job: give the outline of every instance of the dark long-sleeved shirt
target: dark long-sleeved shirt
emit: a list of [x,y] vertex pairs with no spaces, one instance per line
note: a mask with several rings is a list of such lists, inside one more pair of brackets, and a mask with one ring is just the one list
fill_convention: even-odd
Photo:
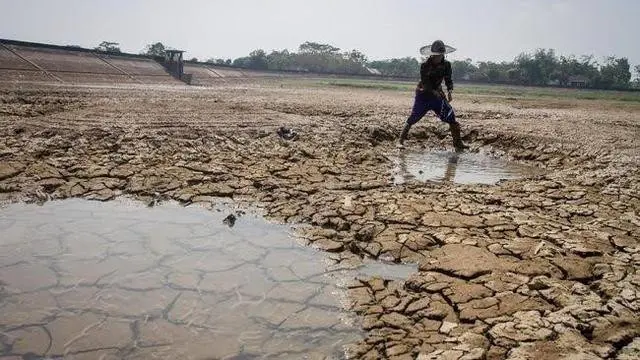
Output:
[[447,90],[453,90],[453,86],[451,64],[449,61],[445,60],[438,64],[433,64],[430,57],[428,60],[421,64],[420,75],[421,73],[421,80],[418,86],[419,89],[423,89],[427,96],[431,96],[434,90],[437,91],[441,90],[441,84],[444,79]]

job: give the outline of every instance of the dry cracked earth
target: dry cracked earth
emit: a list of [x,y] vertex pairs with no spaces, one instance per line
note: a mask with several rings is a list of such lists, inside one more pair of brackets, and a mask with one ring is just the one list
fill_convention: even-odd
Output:
[[[419,264],[419,271],[403,280],[359,276],[348,284],[349,310],[360,319],[364,337],[346,348],[349,359],[636,359],[640,357],[640,140],[640,106],[634,103],[462,95],[453,101],[471,149],[539,168],[539,175],[489,186],[410,181],[395,185],[392,171],[396,137],[413,101],[410,93],[316,86],[301,82],[265,82],[225,84],[216,88],[172,87],[79,87],[4,85],[0,91],[0,200],[7,202],[37,202],[75,197],[107,202],[123,194],[153,204],[169,200],[190,204],[209,204],[222,197],[261,207],[269,219],[292,224],[306,224],[297,235],[309,245],[324,250],[335,263],[355,263],[364,258]],[[408,148],[450,149],[448,130],[429,116],[413,129]],[[0,353],[20,359],[6,332],[34,330],[33,337],[49,336],[38,330],[42,320],[2,320]],[[26,264],[2,260],[0,301],[17,297],[3,278]],[[298,137],[287,141],[276,134],[281,125],[293,129]],[[31,292],[50,285],[48,280],[39,280]],[[126,337],[132,329],[117,323]],[[96,323],[89,310],[87,323]]]

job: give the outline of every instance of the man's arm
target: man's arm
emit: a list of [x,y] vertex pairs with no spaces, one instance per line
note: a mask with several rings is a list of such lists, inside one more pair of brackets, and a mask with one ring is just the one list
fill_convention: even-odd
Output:
[[447,86],[448,94],[448,100],[451,101],[452,97],[451,93],[453,90],[452,72],[451,63],[447,61],[445,63],[445,77],[444,77],[446,88]]
[[446,86],[448,91],[452,91],[453,89],[452,72],[451,63],[447,61],[446,63],[445,61],[445,74],[444,78]]

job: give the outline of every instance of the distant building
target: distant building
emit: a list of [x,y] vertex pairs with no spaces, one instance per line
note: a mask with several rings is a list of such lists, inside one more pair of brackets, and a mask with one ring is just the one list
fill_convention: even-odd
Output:
[[381,71],[377,70],[379,69],[372,68],[368,68],[367,66],[366,70],[370,73],[368,74],[377,75],[382,75]]
[[568,86],[572,87],[581,88],[587,87],[589,83],[589,79],[585,76],[581,75],[576,75],[574,76],[570,76],[567,82]]
[[183,81],[190,80],[190,76],[185,76],[184,71],[184,66],[183,53],[186,51],[178,50],[165,50],[165,57],[164,64],[166,69],[176,78]]

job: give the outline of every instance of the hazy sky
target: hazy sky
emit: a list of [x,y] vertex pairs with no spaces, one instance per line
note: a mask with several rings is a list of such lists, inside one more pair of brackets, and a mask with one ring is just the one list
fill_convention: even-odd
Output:
[[233,58],[246,55],[255,48],[295,50],[304,41],[326,42],[345,50],[357,48],[373,59],[410,56],[418,56],[418,47],[439,37],[459,50],[452,55],[452,59],[497,60],[512,60],[517,54],[541,47],[554,48],[561,54],[592,54],[600,58],[611,55],[629,57],[631,64],[640,64],[640,1],[636,0],[384,0],[67,0],[0,0],[0,38],[93,47],[103,40],[119,42],[123,51],[138,53],[147,43],[160,41],[169,46],[187,50],[186,56],[204,59],[212,57]]

